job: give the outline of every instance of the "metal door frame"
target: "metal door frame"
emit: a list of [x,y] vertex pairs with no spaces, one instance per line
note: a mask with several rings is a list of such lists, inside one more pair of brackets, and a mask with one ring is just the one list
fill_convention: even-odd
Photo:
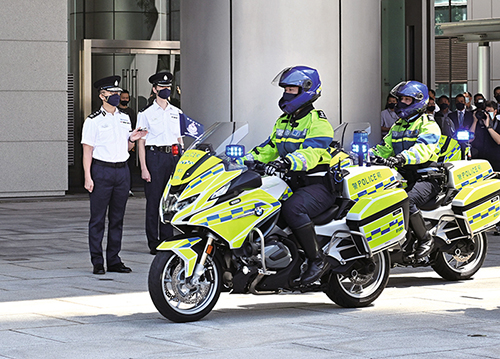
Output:
[[[139,40],[119,40],[97,39],[83,39],[80,48],[80,106],[81,113],[88,114],[92,112],[92,53],[111,54],[141,54],[164,55],[180,55],[180,41],[161,41]],[[175,65],[171,63],[171,69]],[[171,62],[175,61],[172,56]]]

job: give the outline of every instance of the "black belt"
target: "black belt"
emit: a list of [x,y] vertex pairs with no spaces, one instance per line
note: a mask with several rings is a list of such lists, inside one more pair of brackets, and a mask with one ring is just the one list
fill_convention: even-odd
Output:
[[160,146],[148,145],[150,146],[145,146],[152,151],[156,151],[168,153],[171,153],[171,148],[173,147],[169,145],[167,146]]
[[93,159],[93,164],[97,164],[108,167],[117,168],[121,168],[126,166],[127,162],[117,162],[115,163],[111,162],[107,162],[96,159]]

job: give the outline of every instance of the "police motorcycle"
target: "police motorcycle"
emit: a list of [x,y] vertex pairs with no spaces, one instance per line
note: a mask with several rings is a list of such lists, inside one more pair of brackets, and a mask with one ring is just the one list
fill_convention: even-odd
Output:
[[[387,283],[391,265],[388,249],[401,243],[405,238],[408,228],[408,200],[403,188],[397,188],[396,171],[387,167],[363,167],[344,169],[350,163],[349,156],[338,147],[332,149],[336,167],[331,172],[332,187],[339,195],[334,206],[313,220],[320,245],[329,264],[328,269],[317,282],[304,286],[298,280],[307,268],[307,258],[290,231],[280,220],[281,203],[293,194],[281,176],[265,176],[259,163],[238,165],[233,159],[244,155],[243,140],[248,131],[248,125],[231,122],[215,124],[190,146],[180,159],[165,189],[160,206],[161,220],[173,224],[177,234],[157,247],[158,252],[150,267],[148,286],[152,301],[162,315],[174,322],[186,322],[200,320],[212,310],[222,291],[244,294],[277,294],[281,292],[324,292],[332,301],[343,307],[363,307],[369,305],[380,296]],[[377,191],[370,191],[376,182]]]
[[[440,185],[440,192],[420,208],[427,227],[434,239],[434,248],[429,256],[419,260],[414,258],[413,253],[416,241],[411,230],[401,247],[390,251],[393,266],[412,267],[431,266],[435,272],[445,279],[452,281],[462,280],[471,278],[481,267],[485,259],[487,251],[487,241],[486,232],[494,230],[496,225],[500,220],[500,180],[496,179],[496,174],[487,160],[472,160],[470,156],[469,139],[470,133],[466,131],[458,131],[453,138],[441,137],[440,146],[441,150],[438,162],[428,167],[418,171],[422,179],[436,179]],[[405,182],[399,172],[396,177],[403,187]]]

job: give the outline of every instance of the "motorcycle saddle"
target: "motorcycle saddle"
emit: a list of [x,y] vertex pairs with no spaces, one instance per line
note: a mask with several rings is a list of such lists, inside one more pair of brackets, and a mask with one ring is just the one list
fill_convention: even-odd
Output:
[[334,205],[327,210],[319,215],[315,217],[311,218],[312,222],[316,225],[323,225],[328,223],[335,219],[339,209],[339,206],[335,205]]

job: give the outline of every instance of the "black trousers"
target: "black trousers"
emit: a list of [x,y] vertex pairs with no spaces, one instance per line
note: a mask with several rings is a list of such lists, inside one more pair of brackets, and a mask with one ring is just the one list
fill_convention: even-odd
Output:
[[293,192],[292,196],[283,203],[282,212],[283,217],[291,229],[296,229],[301,227],[310,222],[312,218],[317,216],[325,211],[333,205],[335,201],[335,196],[329,192],[325,185],[321,184],[315,184],[304,187],[302,187]]
[[439,185],[436,181],[432,180],[430,181],[417,181],[413,186],[407,193],[409,198],[409,208],[410,214],[416,213],[422,205],[429,201],[432,198],[438,194],[439,190]]
[[161,152],[156,150],[151,150],[146,148],[146,164],[151,177],[151,182],[145,182],[146,212],[145,229],[149,248],[152,249],[156,248],[160,242],[172,236],[173,234],[173,227],[169,224],[162,224],[159,219],[159,207],[160,201],[167,183],[175,166],[175,161],[174,156],[170,153]]
[[89,247],[92,265],[104,264],[102,245],[105,227],[106,212],[108,212],[108,229],[106,253],[106,262],[108,267],[117,264],[121,262],[119,255],[121,248],[123,225],[123,221],[128,195],[130,183],[130,175],[128,166],[117,168],[107,167],[97,163],[93,163],[91,167],[91,173],[94,184],[94,188],[90,195]]

